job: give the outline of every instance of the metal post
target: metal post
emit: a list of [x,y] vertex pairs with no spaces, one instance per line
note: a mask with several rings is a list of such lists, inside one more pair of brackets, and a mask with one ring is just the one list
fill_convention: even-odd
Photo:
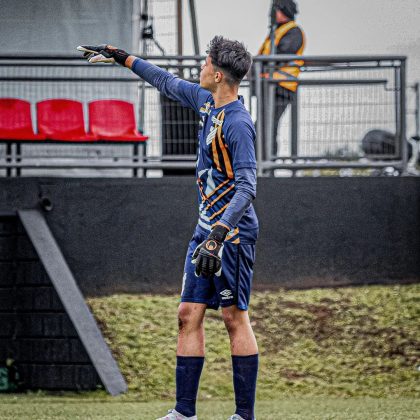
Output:
[[193,39],[194,53],[196,56],[200,55],[199,38],[197,25],[197,21],[195,4],[195,0],[189,0],[190,9],[191,23]]
[[399,138],[401,150],[402,162],[402,175],[408,174],[407,173],[408,155],[408,151],[406,135],[406,59],[402,59],[400,69],[400,132],[400,138]]
[[415,102],[416,100],[415,109],[415,124],[416,128],[415,132],[415,136],[420,137],[420,85],[418,82],[414,85],[415,93]]
[[298,113],[298,96],[299,88],[296,92],[294,99],[292,100],[291,107],[291,152],[292,158],[294,158],[298,156],[298,122],[299,118]]
[[260,61],[256,61],[254,66],[255,88],[257,100],[257,136],[256,140],[257,168],[257,176],[263,176],[263,171],[262,167],[263,161],[263,143],[264,135],[263,122],[262,95],[262,81],[261,77],[262,71],[262,64]]
[[141,0],[134,0],[133,3],[132,26],[132,44],[131,49],[135,55],[140,53],[140,44],[141,30],[140,32],[141,22],[140,18],[141,12]]
[[183,55],[183,5],[182,0],[177,0],[177,53],[179,56]]
[[394,81],[395,87],[394,91],[395,109],[395,130],[396,138],[395,151],[395,155],[400,159],[402,158],[401,141],[400,143],[401,133],[401,99],[400,95],[401,87],[401,80],[400,78],[401,74],[400,70],[402,69],[399,65],[394,68]]
[[271,162],[276,157],[272,155],[273,145],[276,140],[277,142],[276,136],[273,137],[274,130],[273,125],[275,124],[274,120],[275,94],[275,88],[274,83],[270,82],[265,82],[268,84],[267,89],[268,94],[266,97],[266,101],[264,105],[264,115],[266,118],[265,125],[266,129],[265,152],[265,156],[267,160]]

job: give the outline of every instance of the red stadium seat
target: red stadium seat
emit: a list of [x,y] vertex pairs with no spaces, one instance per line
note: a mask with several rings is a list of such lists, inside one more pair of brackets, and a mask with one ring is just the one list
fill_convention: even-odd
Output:
[[48,139],[52,140],[69,141],[90,141],[95,140],[95,136],[90,135],[86,133],[83,112],[83,106],[81,102],[65,99],[49,99],[37,103],[38,131]]
[[137,131],[133,104],[125,101],[117,100],[98,100],[89,103],[89,130],[98,140],[131,141],[136,141],[143,142],[149,138],[143,135]]
[[0,139],[5,140],[41,140],[45,138],[44,136],[34,134],[31,117],[31,106],[28,101],[11,98],[0,98]]

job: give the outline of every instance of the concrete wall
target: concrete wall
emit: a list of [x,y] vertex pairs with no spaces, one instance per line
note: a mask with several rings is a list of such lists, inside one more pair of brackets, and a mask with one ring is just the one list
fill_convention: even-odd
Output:
[[[261,227],[257,251],[254,284],[256,288],[279,287],[298,288],[353,284],[408,282],[420,280],[420,178],[298,178],[294,179],[260,179],[255,203]],[[45,216],[60,246],[83,292],[87,295],[107,294],[117,292],[147,292],[180,291],[184,257],[197,217],[196,198],[194,178],[184,178],[109,180],[93,179],[0,179],[0,213],[11,213],[20,208],[32,208],[37,205],[40,196],[49,196],[55,208]]]

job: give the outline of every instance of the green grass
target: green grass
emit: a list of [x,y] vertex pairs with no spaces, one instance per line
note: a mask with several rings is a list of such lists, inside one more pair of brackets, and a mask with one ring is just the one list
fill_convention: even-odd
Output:
[[[253,294],[250,315],[260,348],[260,369],[257,395],[260,400],[266,400],[299,396],[416,397],[420,396],[420,336],[419,332],[420,310],[420,285],[401,286],[375,286],[355,288],[323,289],[296,291],[257,292]],[[172,400],[174,396],[174,376],[177,329],[176,315],[178,302],[178,296],[119,295],[110,297],[90,299],[89,302],[128,383],[129,391],[125,398],[135,397],[138,401]],[[199,400],[232,400],[233,396],[228,339],[219,312],[209,311],[206,321],[207,352],[206,361],[200,387]]]
[[[171,406],[169,402],[121,402],[121,398],[116,398],[111,402],[110,398],[106,398],[102,401],[92,399],[81,398],[34,396],[0,396],[0,420],[24,420],[88,420],[92,419],[111,420],[154,420],[159,416],[164,415]],[[259,420],[330,420],[334,419],[345,420],[389,420],[394,419],[409,420],[420,419],[420,404],[419,400],[405,398],[393,399],[351,398],[343,399],[320,397],[310,398],[291,398],[272,401],[261,401],[257,403],[256,415]],[[233,404],[225,401],[201,401],[198,405],[199,420],[226,420],[233,412]]]
[[[409,285],[289,291],[254,292],[250,311],[251,319],[259,344],[261,357],[256,411],[258,420],[310,420],[353,419],[357,420],[420,419],[420,335],[419,331],[420,311],[420,285]],[[91,299],[89,303],[129,385],[129,393],[113,398],[102,391],[53,395],[43,392],[18,395],[0,395],[0,419],[47,420],[51,419],[70,420],[84,419],[143,420],[153,419],[164,414],[173,404],[175,387],[174,376],[177,329],[178,296],[121,295]],[[226,419],[233,411],[233,396],[228,339],[219,313],[210,310],[206,320],[207,348],[206,363],[200,387],[198,410],[200,420]]]

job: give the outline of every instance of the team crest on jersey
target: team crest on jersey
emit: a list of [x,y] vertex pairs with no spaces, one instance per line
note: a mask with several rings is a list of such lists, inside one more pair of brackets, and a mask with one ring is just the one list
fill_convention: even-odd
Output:
[[215,125],[220,126],[223,124],[223,121],[221,121],[214,116],[212,117],[212,121]]

